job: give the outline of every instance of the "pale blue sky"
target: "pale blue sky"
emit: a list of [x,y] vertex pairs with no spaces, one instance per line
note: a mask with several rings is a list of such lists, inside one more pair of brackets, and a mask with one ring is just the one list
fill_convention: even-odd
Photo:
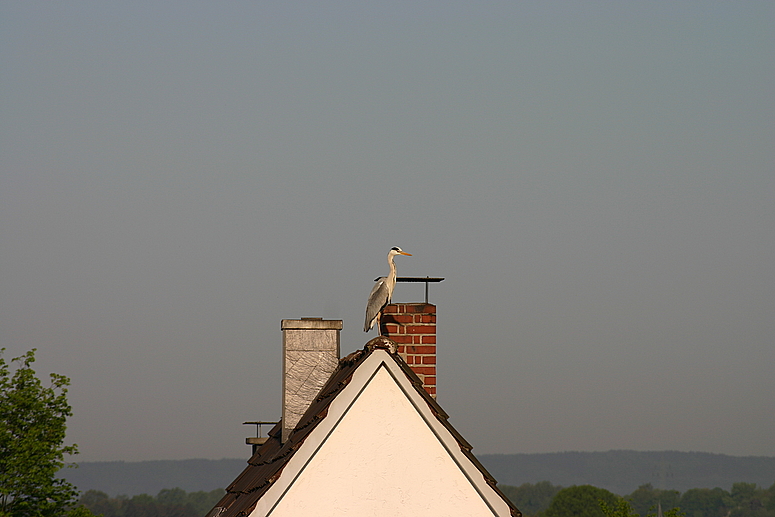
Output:
[[[69,440],[80,444],[79,461],[246,457],[244,421],[280,417],[281,319],[308,316],[343,319],[342,353],[360,348],[372,335],[361,332],[365,302],[374,277],[387,273],[386,252],[396,244],[414,255],[397,259],[399,275],[447,277],[430,291],[438,307],[439,401],[477,453],[676,449],[743,455],[775,455],[775,95],[775,2],[757,2],[57,2],[26,1],[0,4],[0,343],[9,359],[37,346],[38,370],[72,377]],[[423,287],[398,285],[396,301],[419,301]]]

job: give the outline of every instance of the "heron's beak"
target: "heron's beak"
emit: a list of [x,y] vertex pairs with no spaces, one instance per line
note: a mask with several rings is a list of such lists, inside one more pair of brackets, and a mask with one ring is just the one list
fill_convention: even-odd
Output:
[[408,253],[401,251],[402,252],[398,252],[402,255],[409,256],[413,256],[409,253]]

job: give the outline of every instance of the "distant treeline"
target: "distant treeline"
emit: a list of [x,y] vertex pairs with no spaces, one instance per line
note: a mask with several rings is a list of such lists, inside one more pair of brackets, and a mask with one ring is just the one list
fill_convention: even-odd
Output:
[[[775,517],[775,484],[766,489],[751,483],[734,483],[731,490],[699,488],[689,489],[683,493],[673,490],[654,489],[650,484],[643,485],[628,495],[623,497],[639,517],[655,516],[659,505],[667,515],[669,509],[678,509],[677,514],[687,517]],[[101,491],[89,490],[82,495],[80,502],[95,514],[104,517],[204,517],[217,503],[225,493],[223,489],[186,493],[182,488],[163,489],[154,497],[146,494],[112,497]],[[520,509],[525,517],[607,517],[598,504],[601,500],[613,508],[620,497],[604,489],[589,485],[575,486],[564,488],[545,481],[534,484],[526,483],[520,486],[498,485],[504,494]]]
[[76,468],[64,468],[57,474],[76,486],[80,491],[95,490],[104,492],[112,496],[120,494],[131,496],[142,494],[155,494],[164,488],[177,487],[189,492],[208,491],[231,484],[247,465],[247,458],[214,460],[202,459],[141,461],[135,462],[116,461],[102,462],[79,462]]
[[225,493],[224,489],[219,489],[208,492],[200,491],[188,493],[179,488],[161,490],[155,497],[145,494],[136,495],[132,497],[125,496],[109,497],[106,493],[95,490],[89,490],[82,494],[79,503],[89,509],[96,515],[106,517],[203,517],[212,509]]
[[[720,487],[728,491],[737,482],[754,483],[761,486],[770,486],[775,480],[775,457],[742,457],[693,452],[659,451],[646,452],[634,451],[610,451],[606,452],[574,452],[495,455],[478,455],[478,458],[501,485],[519,486],[525,483],[538,483],[545,480],[559,486],[591,485],[605,489],[620,495],[630,493],[645,483],[650,483],[659,488],[684,491],[694,488],[709,488]],[[187,491],[208,491],[218,487],[228,486],[246,466],[248,458],[238,459],[206,460],[202,459],[129,462],[83,462],[76,468],[64,468],[58,474],[82,490],[99,490],[112,496],[119,494],[133,495],[158,493],[162,488],[177,487]]]
[[[656,489],[650,484],[643,485],[628,495],[623,497],[639,516],[656,515],[659,507],[665,512],[673,508],[678,508],[678,515],[683,514],[687,517],[775,517],[775,484],[765,489],[755,484],[741,482],[733,484],[730,492],[720,488],[694,488],[681,493],[675,490],[664,490]],[[604,489],[589,485],[564,488],[545,481],[534,484],[526,483],[520,486],[498,485],[504,494],[520,509],[525,517],[604,517],[604,513],[596,503],[601,500],[612,506],[618,500],[618,496]]]
[[685,491],[695,488],[710,488],[719,487],[730,491],[733,483],[744,482],[768,487],[775,482],[775,457],[749,456],[745,457],[697,452],[612,450],[605,452],[571,452],[493,455],[476,455],[499,483],[515,486],[547,480],[560,486],[591,485],[605,489],[620,495],[629,494],[645,483],[650,483],[657,488]]

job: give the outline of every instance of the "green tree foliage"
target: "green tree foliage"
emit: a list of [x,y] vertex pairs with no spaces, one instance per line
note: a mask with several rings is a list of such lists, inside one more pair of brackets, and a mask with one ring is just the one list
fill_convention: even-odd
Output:
[[696,488],[685,491],[680,500],[680,506],[686,513],[687,517],[726,517],[735,505],[729,493],[720,488],[709,489],[705,488]]
[[[566,490],[545,481],[534,485],[527,483],[517,487],[505,485],[499,486],[505,495],[528,517],[553,517],[557,515],[585,515],[583,508],[591,505],[600,509],[600,515],[607,517],[656,517],[659,506],[663,509],[663,517],[775,517],[775,484],[766,489],[759,487],[753,483],[734,483],[730,493],[720,488],[710,489],[690,489],[682,495],[677,491],[654,489],[651,484],[642,485],[636,490],[623,498],[594,487],[572,487]],[[595,494],[607,494],[614,499],[600,497],[601,503],[594,500]]]
[[[599,502],[601,509],[606,517],[640,517],[640,514],[637,513],[631,503],[626,498],[620,498],[614,506],[610,506],[602,500]],[[663,513],[664,517],[685,517],[685,513],[680,510],[679,508],[675,507]],[[646,517],[656,517],[659,513],[649,513]],[[659,507],[659,502],[657,507]]]
[[646,484],[641,486],[625,498],[632,504],[635,513],[644,516],[650,513],[656,513],[657,509],[660,504],[662,508],[671,508],[679,506],[680,496],[680,492],[673,490],[666,490],[654,489],[651,484]]
[[732,486],[730,497],[734,506],[730,513],[730,517],[775,517],[775,483],[768,489],[759,488],[755,483],[736,483]]
[[[662,513],[664,517],[686,517],[686,514],[678,507],[674,507]],[[653,513],[647,514],[647,517],[658,517],[658,510]]]
[[129,498],[122,496],[111,498],[104,492],[93,490],[86,491],[78,502],[96,514],[100,514],[104,517],[201,517],[214,507],[224,494],[224,490],[219,489],[208,492],[203,491],[187,493],[181,488],[161,490],[155,497],[146,494],[142,494]]
[[630,503],[625,498],[619,498],[614,505],[608,505],[602,498],[599,502],[600,507],[605,517],[639,517],[639,514],[635,512]]
[[602,501],[610,507],[616,506],[619,497],[607,490],[589,485],[582,485],[580,486],[573,486],[560,490],[554,497],[550,505],[543,515],[546,517],[605,517],[599,501]]
[[563,487],[553,485],[547,481],[543,481],[535,484],[525,483],[518,487],[506,485],[498,485],[501,490],[520,510],[525,517],[536,516],[540,512],[548,508],[553,498]]
[[71,455],[77,453],[77,445],[64,446],[67,419],[72,413],[66,397],[69,379],[63,375],[50,374],[50,387],[44,387],[32,368],[32,364],[35,360],[35,348],[12,361],[20,363],[13,374],[2,356],[5,350],[0,348],[0,517],[58,517],[66,515],[73,517],[82,517],[86,511],[75,506],[78,493],[75,487],[64,480],[55,478],[56,472],[64,466],[64,454]]

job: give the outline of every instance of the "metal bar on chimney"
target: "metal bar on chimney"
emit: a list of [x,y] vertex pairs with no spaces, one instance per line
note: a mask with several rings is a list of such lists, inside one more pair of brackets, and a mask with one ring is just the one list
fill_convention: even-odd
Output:
[[425,303],[429,303],[429,283],[437,283],[442,281],[445,279],[442,277],[431,277],[428,276],[424,277],[397,277],[396,280],[398,282],[407,282],[412,283],[425,282]]

